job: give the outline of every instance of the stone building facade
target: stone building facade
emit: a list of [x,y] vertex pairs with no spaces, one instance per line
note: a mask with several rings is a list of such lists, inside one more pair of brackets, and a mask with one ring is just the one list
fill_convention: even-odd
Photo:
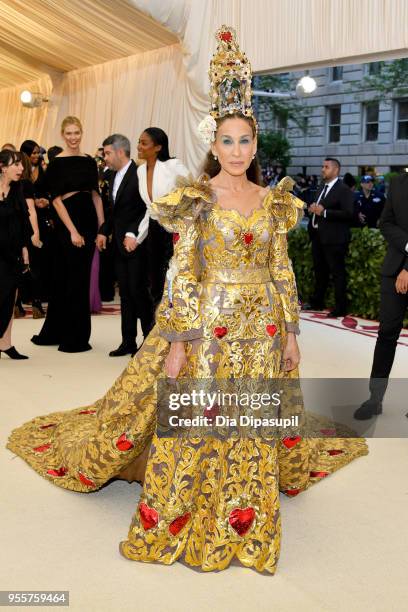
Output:
[[[281,125],[274,118],[260,117],[261,129],[265,129],[268,125],[283,132],[291,144],[292,165],[287,169],[291,175],[301,172],[308,174],[320,174],[321,163],[325,156],[334,156],[342,162],[342,172],[350,172],[355,175],[374,172],[379,175],[392,171],[408,171],[408,98],[378,99],[378,93],[372,90],[357,91],[356,84],[360,83],[365,76],[378,70],[379,63],[369,64],[356,64],[311,70],[310,75],[317,81],[317,89],[310,95],[302,99],[302,103],[309,109],[308,130],[306,135],[293,124]],[[290,74],[296,81],[304,75],[303,71]]]

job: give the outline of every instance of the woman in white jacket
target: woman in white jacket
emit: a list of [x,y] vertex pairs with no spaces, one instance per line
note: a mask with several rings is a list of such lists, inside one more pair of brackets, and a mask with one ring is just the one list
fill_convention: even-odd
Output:
[[138,166],[139,192],[146,205],[147,209],[146,215],[139,228],[138,242],[148,236],[148,245],[151,291],[155,307],[159,302],[163,293],[166,271],[173,252],[173,242],[172,235],[167,232],[155,221],[149,217],[150,206],[152,202],[165,195],[175,188],[177,176],[187,177],[190,173],[178,158],[170,158],[168,136],[161,128],[149,127],[141,134],[138,144],[138,157],[146,162]]

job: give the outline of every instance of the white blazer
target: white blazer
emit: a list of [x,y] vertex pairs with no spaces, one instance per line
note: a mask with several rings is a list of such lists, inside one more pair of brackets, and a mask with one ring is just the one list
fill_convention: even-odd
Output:
[[[171,192],[176,187],[176,180],[178,176],[187,177],[190,173],[181,161],[176,158],[165,161],[161,161],[157,160],[154,168],[152,186],[152,191],[153,201]],[[145,162],[139,166],[137,170],[139,185],[139,192],[146,205],[147,210],[145,215],[139,226],[137,240],[140,243],[145,239],[148,233],[149,217],[150,219],[149,210],[152,203],[149,196],[147,186],[147,167]]]

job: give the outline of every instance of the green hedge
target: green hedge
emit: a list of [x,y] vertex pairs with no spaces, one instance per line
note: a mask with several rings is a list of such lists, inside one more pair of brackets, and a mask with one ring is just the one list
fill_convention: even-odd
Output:
[[[386,249],[385,241],[379,231],[375,229],[364,228],[362,229],[352,229],[352,237],[346,262],[348,277],[348,291],[349,313],[364,318],[378,320],[380,296],[380,270]],[[289,251],[296,277],[299,296],[303,302],[309,302],[314,290],[314,279],[311,246],[306,228],[302,226],[289,233],[288,237]],[[334,307],[333,287],[330,287],[326,302],[328,307]]]

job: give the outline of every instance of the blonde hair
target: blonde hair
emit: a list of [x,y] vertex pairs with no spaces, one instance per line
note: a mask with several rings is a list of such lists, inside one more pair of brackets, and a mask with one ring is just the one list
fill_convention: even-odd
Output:
[[61,124],[61,134],[63,134],[67,126],[72,125],[76,126],[80,129],[81,135],[83,131],[82,125],[80,121],[77,117],[73,116],[68,116],[63,119],[63,120]]

